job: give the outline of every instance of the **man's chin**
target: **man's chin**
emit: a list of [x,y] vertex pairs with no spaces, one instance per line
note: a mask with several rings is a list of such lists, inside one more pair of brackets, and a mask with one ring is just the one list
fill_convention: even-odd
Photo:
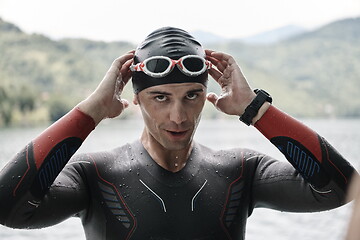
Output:
[[190,140],[185,141],[167,141],[163,144],[162,144],[165,149],[169,151],[179,151],[187,149],[191,146],[192,140]]

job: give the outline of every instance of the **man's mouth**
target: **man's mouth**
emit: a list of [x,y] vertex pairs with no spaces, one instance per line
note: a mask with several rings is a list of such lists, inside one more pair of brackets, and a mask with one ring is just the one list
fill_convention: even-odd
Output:
[[167,130],[167,131],[171,136],[176,137],[182,137],[186,135],[187,131],[175,131]]

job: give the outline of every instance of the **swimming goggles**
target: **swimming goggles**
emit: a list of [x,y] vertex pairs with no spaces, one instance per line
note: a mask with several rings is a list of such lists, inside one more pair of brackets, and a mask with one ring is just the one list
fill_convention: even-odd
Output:
[[170,73],[171,73],[175,66],[176,65],[181,72],[188,76],[193,77],[199,76],[203,73],[208,69],[212,68],[212,63],[199,56],[195,55],[186,55],[177,60],[174,60],[168,57],[164,56],[154,56],[147,59],[142,62],[130,66],[130,70],[134,72],[137,71],[141,71],[150,76],[155,78],[159,78],[164,77]]

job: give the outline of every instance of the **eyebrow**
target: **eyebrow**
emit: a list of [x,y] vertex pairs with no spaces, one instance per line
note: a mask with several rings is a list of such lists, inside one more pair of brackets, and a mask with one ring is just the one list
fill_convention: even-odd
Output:
[[[171,93],[164,91],[149,91],[148,94],[151,95],[164,95],[168,96],[172,95]],[[205,91],[201,88],[197,89],[187,91],[187,93],[196,93]]]
[[187,93],[193,93],[204,92],[204,89],[200,88],[201,89],[196,89],[188,91]]
[[172,95],[170,93],[162,91],[151,91],[147,92],[149,95]]

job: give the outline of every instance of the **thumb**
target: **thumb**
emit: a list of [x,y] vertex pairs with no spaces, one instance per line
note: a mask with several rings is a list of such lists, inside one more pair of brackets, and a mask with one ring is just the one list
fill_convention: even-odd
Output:
[[122,100],[120,101],[122,104],[124,109],[128,107],[129,105],[129,104],[128,100],[124,99],[120,99]]
[[209,93],[208,93],[206,97],[209,102],[211,102],[216,108],[216,103],[218,99],[218,97],[215,93],[211,92]]

